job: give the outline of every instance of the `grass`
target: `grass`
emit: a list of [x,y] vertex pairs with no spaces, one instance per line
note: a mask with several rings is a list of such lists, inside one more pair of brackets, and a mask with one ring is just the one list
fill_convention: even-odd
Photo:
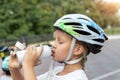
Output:
[[112,28],[108,28],[104,29],[105,33],[108,35],[120,35],[120,27],[114,27]]

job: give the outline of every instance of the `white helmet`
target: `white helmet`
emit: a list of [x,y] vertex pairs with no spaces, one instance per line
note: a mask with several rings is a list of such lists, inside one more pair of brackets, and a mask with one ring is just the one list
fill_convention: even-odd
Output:
[[101,51],[102,46],[103,46],[105,41],[108,39],[106,35],[100,26],[96,24],[93,20],[86,16],[81,14],[70,14],[66,15],[62,17],[55,22],[54,27],[59,29],[67,33],[72,36],[79,41],[81,41],[87,44],[88,47],[90,51],[91,52],[95,54]]

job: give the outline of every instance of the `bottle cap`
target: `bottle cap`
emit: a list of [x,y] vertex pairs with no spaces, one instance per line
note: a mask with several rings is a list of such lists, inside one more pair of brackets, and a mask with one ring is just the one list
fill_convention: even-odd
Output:
[[25,49],[25,45],[24,45],[18,41],[17,41],[15,45],[16,47],[22,50]]

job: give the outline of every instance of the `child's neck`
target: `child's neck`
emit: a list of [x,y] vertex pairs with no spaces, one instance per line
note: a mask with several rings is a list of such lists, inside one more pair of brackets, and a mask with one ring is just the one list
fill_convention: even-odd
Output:
[[79,64],[81,63],[77,63],[75,64],[69,64],[65,65],[63,70],[59,73],[57,74],[60,75],[65,75],[76,70],[82,69],[81,65]]

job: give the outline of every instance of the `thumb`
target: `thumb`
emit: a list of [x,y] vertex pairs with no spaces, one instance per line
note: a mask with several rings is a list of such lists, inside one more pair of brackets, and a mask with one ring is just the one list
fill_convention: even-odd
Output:
[[38,56],[41,56],[43,51],[43,46],[44,45],[40,44],[40,48],[37,53]]
[[12,50],[10,53],[10,57],[12,60],[17,58],[16,53],[15,54]]

